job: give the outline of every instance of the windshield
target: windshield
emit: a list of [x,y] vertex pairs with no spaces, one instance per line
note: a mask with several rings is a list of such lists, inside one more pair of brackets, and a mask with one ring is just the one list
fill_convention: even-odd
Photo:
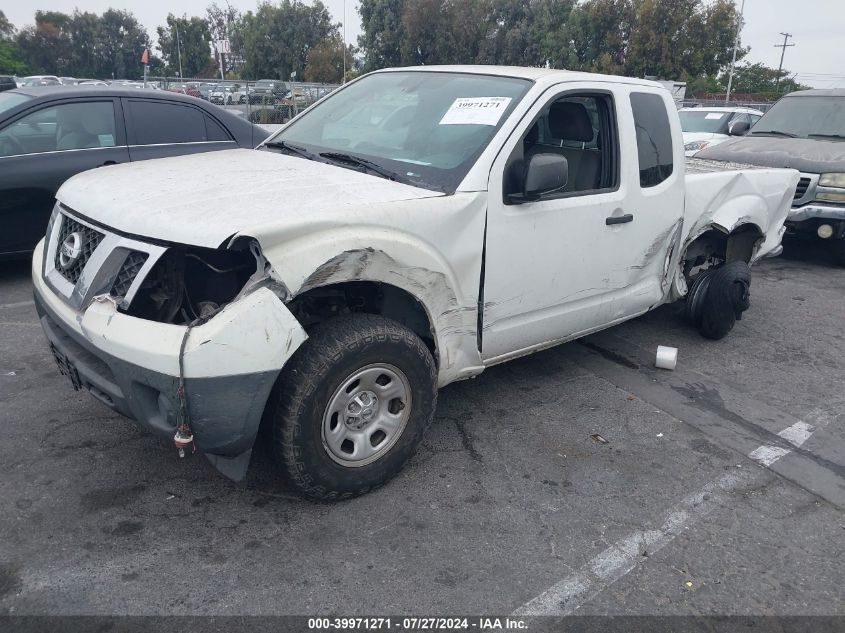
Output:
[[679,112],[683,132],[702,133],[710,133],[727,134],[728,124],[733,114],[732,112],[699,110],[692,111],[688,110],[683,110]]
[[270,143],[282,141],[305,149],[313,155],[326,153],[343,154],[367,161],[413,185],[449,193],[454,192],[478,156],[510,113],[531,86],[530,80],[484,75],[432,72],[399,72],[375,73],[339,90],[295,120],[271,139]]
[[751,131],[752,135],[765,135],[774,132],[802,138],[810,138],[816,136],[845,137],[845,97],[820,96],[782,98],[758,121]]
[[6,112],[12,108],[32,98],[31,96],[14,92],[0,92],[0,118]]

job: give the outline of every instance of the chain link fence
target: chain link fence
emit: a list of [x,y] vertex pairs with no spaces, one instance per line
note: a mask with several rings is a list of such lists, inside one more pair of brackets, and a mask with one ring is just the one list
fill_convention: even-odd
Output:
[[766,102],[743,100],[731,100],[726,102],[724,99],[685,99],[679,103],[679,107],[735,107],[752,108],[765,113],[773,106],[775,102],[764,101]]
[[251,122],[262,125],[275,125],[284,124],[305,109],[340,86],[333,84],[272,80],[219,80],[204,78],[147,77],[148,88],[172,91],[203,99],[246,118]]

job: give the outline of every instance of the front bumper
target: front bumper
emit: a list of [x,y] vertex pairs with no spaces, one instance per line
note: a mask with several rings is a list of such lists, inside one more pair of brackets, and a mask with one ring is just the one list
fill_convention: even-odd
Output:
[[790,212],[787,218],[787,223],[794,223],[816,218],[830,220],[840,220],[845,221],[845,205],[838,205],[814,202],[798,207],[793,207]]
[[[236,480],[244,477],[268,396],[283,365],[305,339],[305,332],[272,291],[262,288],[234,301],[204,325],[192,328],[185,343],[184,368],[187,401],[195,444],[224,475]],[[132,317],[119,311],[114,301],[101,295],[80,310],[71,307],[44,282],[42,272],[43,242],[36,247],[32,268],[35,302],[43,330],[64,373],[69,373],[76,388],[86,388],[96,399],[117,412],[131,418],[169,442],[176,431],[178,405],[179,353],[186,328]]]

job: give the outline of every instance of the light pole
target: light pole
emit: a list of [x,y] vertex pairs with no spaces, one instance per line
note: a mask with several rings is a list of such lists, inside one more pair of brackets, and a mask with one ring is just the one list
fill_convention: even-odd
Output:
[[179,73],[180,81],[182,80],[183,76],[182,70],[181,53],[180,40],[178,28],[178,17],[175,22],[176,37],[177,49],[178,60],[179,66]]
[[733,49],[733,53],[729,76],[729,81],[726,94],[725,103],[729,102],[734,74],[738,43],[743,22],[744,8],[745,0],[742,0],[741,8],[739,18],[737,22],[734,45]]
[[343,0],[343,44],[342,49],[343,65],[342,84],[345,84],[346,66],[346,0]]

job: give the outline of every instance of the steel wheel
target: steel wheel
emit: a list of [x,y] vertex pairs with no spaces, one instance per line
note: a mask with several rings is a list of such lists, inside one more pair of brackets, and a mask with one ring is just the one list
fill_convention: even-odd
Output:
[[380,363],[368,365],[355,371],[342,382],[330,399],[322,420],[322,444],[333,461],[348,467],[360,467],[373,463],[387,453],[402,434],[411,412],[411,390],[409,381],[403,372],[393,365]]

